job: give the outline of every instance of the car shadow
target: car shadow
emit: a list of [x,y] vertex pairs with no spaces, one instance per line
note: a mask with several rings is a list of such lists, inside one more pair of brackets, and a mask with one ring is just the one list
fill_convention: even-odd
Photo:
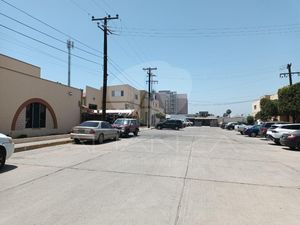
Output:
[[300,152],[300,149],[294,148],[296,149],[292,149],[288,147],[283,147],[282,149],[290,151],[299,152]]
[[1,169],[0,170],[0,175],[2,173],[9,172],[10,171],[19,168],[17,166],[13,165],[5,164],[7,165],[3,165],[5,166]]
[[113,142],[120,141],[120,139],[116,139],[118,140],[106,140],[102,142],[104,143],[99,144],[101,143],[97,143],[93,141],[82,141],[78,144],[75,144],[77,143],[73,142],[74,145],[100,145],[107,144]]

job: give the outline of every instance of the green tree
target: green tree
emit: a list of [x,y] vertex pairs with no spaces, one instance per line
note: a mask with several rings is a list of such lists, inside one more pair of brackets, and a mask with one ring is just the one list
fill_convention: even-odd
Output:
[[258,116],[261,117],[257,119],[267,120],[272,118],[273,117],[278,116],[278,100],[271,100],[267,98],[262,98],[260,101],[261,110],[260,114],[255,116],[257,118]]
[[226,112],[226,113],[229,117],[232,112],[231,109],[227,109]]
[[259,111],[259,112],[255,114],[255,120],[261,119],[260,120],[266,121],[268,118],[264,112],[263,111]]
[[251,125],[255,124],[254,123],[254,117],[249,115],[247,118],[247,123]]
[[290,116],[293,118],[293,122],[296,122],[297,116],[299,119],[300,111],[300,83],[296,83],[295,85],[289,86],[284,87],[278,90],[278,101],[279,113],[283,115]]

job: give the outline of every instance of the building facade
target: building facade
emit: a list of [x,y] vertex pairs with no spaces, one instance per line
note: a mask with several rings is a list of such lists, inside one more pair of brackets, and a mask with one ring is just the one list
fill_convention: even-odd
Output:
[[[126,85],[115,85],[107,87],[107,97],[106,110],[134,110],[134,114],[139,120],[141,124],[146,125],[148,124],[148,92],[143,90],[139,90],[129,85],[125,84]],[[84,96],[84,102],[86,107],[90,109],[95,109],[96,105],[99,112],[102,108],[102,89],[98,89],[87,87]],[[164,110],[160,107],[158,99],[156,94],[152,94],[152,97],[150,102],[151,106],[151,125],[155,125],[156,121],[156,113],[163,113]]]
[[188,103],[187,94],[177,94],[176,92],[168,90],[162,90],[158,92],[158,97],[160,105],[160,107],[165,109],[164,113],[165,112],[167,114],[188,114]]
[[0,54],[0,102],[2,106],[0,116],[0,132],[13,137],[38,136],[44,135],[66,133],[70,131],[73,126],[77,125],[80,121],[80,111],[82,91],[76,88],[66,86],[52,81],[46,80],[41,78],[39,67],[29,64],[7,56]]

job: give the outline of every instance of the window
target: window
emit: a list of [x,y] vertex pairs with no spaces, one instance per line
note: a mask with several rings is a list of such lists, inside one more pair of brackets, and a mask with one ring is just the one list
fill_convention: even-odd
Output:
[[138,100],[138,96],[139,95],[135,94],[135,99]]
[[255,106],[254,104],[254,110],[258,109],[257,108],[256,104]]
[[25,128],[45,128],[46,126],[46,108],[43,104],[37,103],[32,103],[26,107],[26,123]]
[[112,128],[110,124],[106,122],[102,122],[101,124],[101,128],[108,129]]
[[86,121],[82,123],[81,122],[80,126],[85,127],[98,127],[99,126],[99,122],[87,121]]
[[120,97],[124,96],[124,91],[122,90],[120,91],[116,90],[118,91],[114,90],[112,92],[112,97]]
[[93,104],[89,104],[89,109],[96,110],[97,110],[97,105]]

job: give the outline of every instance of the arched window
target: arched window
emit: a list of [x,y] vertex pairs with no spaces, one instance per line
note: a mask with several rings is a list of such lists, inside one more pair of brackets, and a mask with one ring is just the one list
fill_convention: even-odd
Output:
[[46,126],[46,106],[40,103],[31,103],[26,106],[26,123],[25,128],[45,128]]

